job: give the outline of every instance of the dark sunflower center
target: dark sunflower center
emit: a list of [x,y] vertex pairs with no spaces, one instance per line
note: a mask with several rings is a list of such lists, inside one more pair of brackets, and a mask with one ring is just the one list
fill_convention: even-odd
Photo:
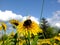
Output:
[[17,26],[20,24],[17,23],[13,23]]
[[23,26],[27,27],[31,25],[32,21],[29,19],[25,21],[23,25]]
[[5,31],[5,28],[3,24],[2,26]]

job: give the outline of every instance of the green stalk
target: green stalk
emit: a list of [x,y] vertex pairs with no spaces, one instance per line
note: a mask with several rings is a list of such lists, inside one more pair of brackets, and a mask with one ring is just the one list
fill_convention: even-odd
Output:
[[26,38],[26,45],[30,45],[30,32],[28,30],[28,36]]
[[30,32],[28,30],[28,45],[30,45]]
[[37,45],[38,37],[37,35],[36,35],[31,44],[32,45]]
[[3,29],[2,31],[2,39],[3,43],[2,44],[4,45],[4,40],[3,33]]

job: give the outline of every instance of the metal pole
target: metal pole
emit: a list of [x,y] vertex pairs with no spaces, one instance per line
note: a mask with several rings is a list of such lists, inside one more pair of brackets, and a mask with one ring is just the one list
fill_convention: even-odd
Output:
[[41,19],[43,14],[44,3],[44,0],[42,2],[41,13],[40,17],[40,21],[41,23]]

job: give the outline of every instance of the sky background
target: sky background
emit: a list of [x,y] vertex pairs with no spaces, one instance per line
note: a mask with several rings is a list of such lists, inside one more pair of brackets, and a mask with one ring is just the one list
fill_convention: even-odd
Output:
[[[22,20],[26,19],[26,16],[29,15],[30,15],[32,20],[36,21],[38,24],[38,20],[40,20],[41,11],[42,7],[42,4],[43,0],[0,0],[0,21],[7,21],[11,19],[18,19],[18,20],[22,19]],[[43,14],[42,17],[45,17],[49,22],[51,24],[55,26],[56,26],[60,27],[60,0],[44,0]],[[52,24],[52,22],[53,22],[53,23]]]
[[[19,14],[23,16],[26,16],[26,15],[31,15],[39,18],[41,14],[41,7],[42,7],[42,2],[43,0],[0,0],[0,9],[1,11],[9,10],[9,11],[12,11],[13,13]],[[59,0],[44,0],[44,9],[43,9],[43,17],[46,17],[47,18],[47,17],[51,17],[53,12],[60,10],[60,3],[59,3]]]
[[32,15],[36,17],[40,17],[41,6],[42,4],[42,0],[41,1],[39,0],[0,0],[0,10],[5,11],[5,10],[9,10],[17,14],[22,14],[20,15],[25,16],[29,14],[30,15]]

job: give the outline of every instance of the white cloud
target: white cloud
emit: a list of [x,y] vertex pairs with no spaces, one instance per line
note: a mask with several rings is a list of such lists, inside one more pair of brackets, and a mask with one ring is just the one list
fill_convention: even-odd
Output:
[[47,19],[52,26],[55,26],[60,27],[60,11],[55,11],[57,12],[54,12],[52,17],[51,18],[47,18]]
[[58,23],[54,24],[58,27],[60,27],[60,23]]
[[57,0],[58,3],[60,3],[60,0]]
[[[8,21],[12,19],[22,20],[26,20],[27,16],[22,17],[24,16],[21,15],[17,15],[19,14],[13,13],[13,12],[8,10],[4,11],[1,11],[0,9],[0,21]],[[37,18],[33,16],[32,15],[30,19],[38,23],[39,23]]]
[[7,21],[11,19],[19,19],[23,17],[20,15],[18,15],[14,13],[11,11],[5,10],[7,11],[1,11],[0,9],[0,20],[5,21]]
[[38,23],[39,24],[38,20],[39,19],[32,16],[30,19]]

